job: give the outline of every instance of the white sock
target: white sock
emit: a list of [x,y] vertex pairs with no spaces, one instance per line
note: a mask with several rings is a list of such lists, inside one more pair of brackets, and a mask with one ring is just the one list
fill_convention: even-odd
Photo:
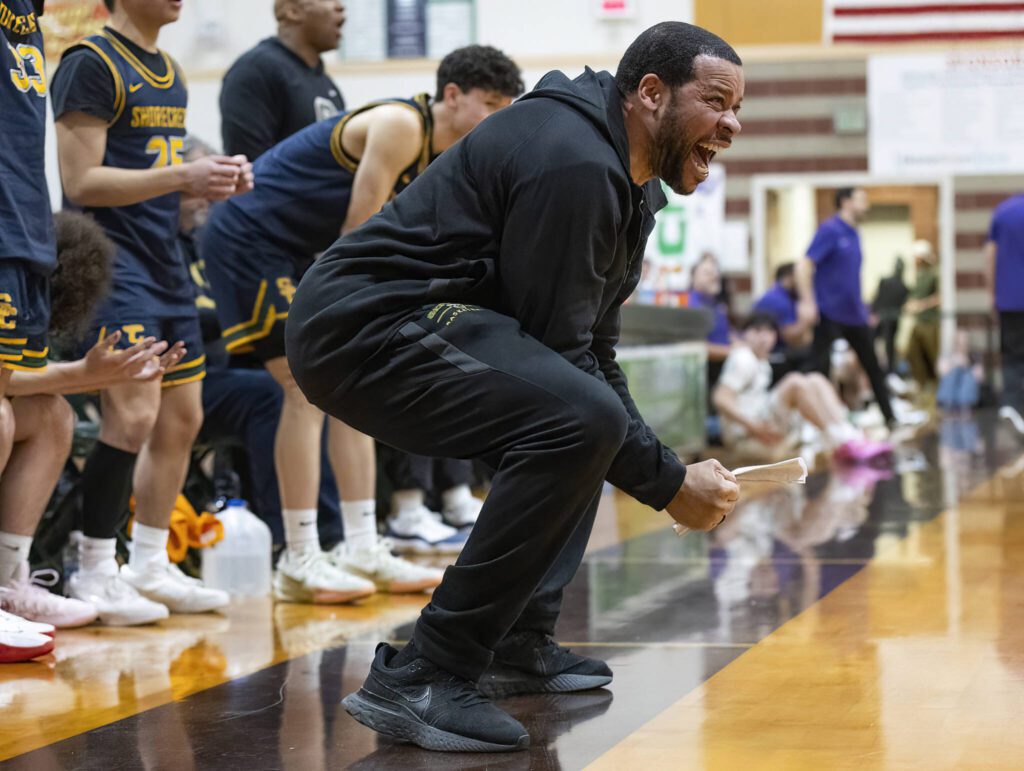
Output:
[[400,516],[404,513],[414,511],[424,506],[425,495],[423,490],[415,489],[395,491],[392,496],[392,511],[394,516]]
[[109,566],[113,564],[113,571],[117,572],[116,551],[116,538],[98,538],[83,536],[79,542],[79,553],[80,571],[85,572],[109,572]]
[[20,564],[28,560],[29,552],[34,537],[0,531],[0,585],[5,585],[9,583]]
[[341,513],[344,531],[344,542],[354,549],[371,547],[377,542],[376,502],[373,498],[368,500],[346,501],[340,501]]
[[132,569],[144,570],[149,563],[167,563],[169,559],[167,553],[167,544],[170,531],[166,528],[156,528],[135,522],[132,531],[133,546],[129,560],[129,564]]
[[286,548],[293,553],[299,553],[320,548],[317,520],[319,515],[315,508],[308,509],[283,509],[282,513],[284,525]]
[[469,485],[463,484],[450,488],[442,493],[443,509],[447,511],[455,510],[469,503],[472,499],[472,494]]

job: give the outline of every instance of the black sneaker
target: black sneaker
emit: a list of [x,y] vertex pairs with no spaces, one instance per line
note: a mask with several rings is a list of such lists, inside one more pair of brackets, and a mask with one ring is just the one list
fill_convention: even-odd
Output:
[[481,693],[490,698],[497,698],[530,693],[564,693],[598,688],[610,684],[614,674],[603,661],[574,654],[571,650],[559,645],[549,636],[536,632],[516,632],[503,639],[495,650],[494,660],[476,685]]
[[370,671],[361,689],[343,699],[342,704],[355,719],[379,733],[408,741],[428,750],[468,752],[502,752],[528,749],[530,741],[529,734],[519,722],[482,696],[474,684],[442,669],[422,656],[401,667],[391,668],[387,665],[398,652],[390,645],[380,643]]

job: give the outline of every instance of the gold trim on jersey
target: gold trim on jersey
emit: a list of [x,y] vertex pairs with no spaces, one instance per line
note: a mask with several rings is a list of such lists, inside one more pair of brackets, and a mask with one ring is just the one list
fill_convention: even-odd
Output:
[[174,85],[177,69],[166,52],[158,50],[163,59],[166,67],[166,73],[162,76],[157,75],[137,58],[129,49],[114,36],[105,31],[100,35],[109,42],[123,59],[150,85],[159,89],[167,89]]
[[114,81],[115,89],[115,96],[113,108],[115,113],[114,117],[109,121],[108,125],[112,125],[117,122],[123,113],[126,102],[126,94],[123,79],[118,68],[104,50],[92,41],[86,39],[81,41],[80,45],[82,45],[97,53],[107,65],[111,72]]
[[[433,124],[429,94],[423,93],[412,97],[417,106],[410,105],[406,102],[394,100],[381,100],[370,103],[348,113],[338,121],[332,131],[330,139],[330,149],[333,156],[340,166],[351,173],[356,173],[360,159],[353,157],[345,151],[342,142],[342,133],[349,120],[356,116],[376,107],[391,104],[405,107],[417,113],[424,125],[424,138],[418,159],[414,164],[417,174],[423,173],[430,161],[433,131]],[[402,172],[400,180],[407,175],[412,166]]]

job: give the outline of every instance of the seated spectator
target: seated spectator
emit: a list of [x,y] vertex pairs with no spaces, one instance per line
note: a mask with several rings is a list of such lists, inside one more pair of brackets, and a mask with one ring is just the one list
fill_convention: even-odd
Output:
[[[80,626],[95,620],[98,611],[91,604],[48,592],[36,574],[29,574],[28,557],[37,527],[71,450],[74,426],[73,411],[60,394],[81,393],[124,383],[156,380],[180,361],[184,349],[178,344],[167,351],[167,343],[148,336],[127,349],[116,350],[122,332],[117,331],[96,343],[81,360],[27,365],[6,363],[14,372],[0,408],[13,413],[13,447],[0,480],[0,581],[0,609],[33,622],[60,628]],[[51,308],[48,337],[59,342],[77,340],[90,319],[94,307],[108,289],[113,246],[96,223],[85,215],[62,211],[55,216],[57,267],[50,280]]]
[[979,384],[983,378],[982,366],[972,359],[969,349],[969,337],[966,330],[956,330],[953,349],[949,355],[940,358],[937,369],[940,378],[936,399],[938,406],[951,411],[962,410],[969,410],[975,406],[979,399]]
[[810,360],[810,347],[813,336],[813,318],[800,318],[798,311],[797,293],[794,263],[788,262],[779,266],[776,271],[774,284],[753,305],[753,312],[766,313],[773,317],[779,331],[779,338],[770,358],[772,365],[775,382],[789,372],[800,370],[803,364]]
[[836,458],[856,461],[869,460],[892,451],[888,444],[869,440],[850,423],[848,411],[842,404],[830,382],[820,374],[789,373],[774,387],[770,386],[772,376],[768,356],[778,340],[774,319],[767,314],[753,313],[744,324],[741,338],[731,350],[725,362],[720,380],[713,393],[713,400],[721,417],[724,443],[746,456],[768,459],[796,450],[799,446],[804,420],[818,429],[827,449],[833,450]]
[[719,299],[722,289],[722,279],[716,258],[710,253],[704,253],[694,265],[691,272],[691,287],[688,293],[688,306],[706,308],[711,311],[713,317],[712,326],[707,336],[709,361],[724,361],[728,354],[731,340],[729,319],[726,307]]

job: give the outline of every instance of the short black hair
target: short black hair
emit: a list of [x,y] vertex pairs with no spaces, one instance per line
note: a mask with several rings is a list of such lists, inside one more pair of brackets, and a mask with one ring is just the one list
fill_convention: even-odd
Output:
[[720,37],[700,27],[682,22],[662,22],[642,32],[627,49],[619,64],[615,77],[618,88],[625,95],[636,91],[642,78],[648,74],[655,74],[672,89],[694,80],[694,60],[701,55],[717,58],[742,66],[742,61],[734,49]]
[[475,87],[487,91],[495,91],[503,95],[515,98],[523,93],[524,87],[521,72],[515,62],[498,49],[490,46],[472,45],[452,51],[442,59],[437,71],[436,99],[440,101],[443,97],[444,88],[449,83],[455,83],[465,94]]
[[741,326],[741,331],[746,331],[750,329],[757,329],[770,328],[778,334],[778,326],[776,318],[767,312],[755,311],[745,318]]
[[58,342],[68,346],[78,341],[91,319],[94,308],[108,293],[111,279],[112,263],[116,247],[90,215],[66,210],[54,214],[57,256],[57,267],[50,280],[51,304],[50,334]]
[[786,262],[778,266],[775,273],[775,281],[779,282],[794,275],[795,271],[795,264],[792,262]]
[[835,206],[837,210],[841,208],[843,202],[853,197],[855,191],[860,188],[852,187],[844,187],[836,190],[834,198]]

